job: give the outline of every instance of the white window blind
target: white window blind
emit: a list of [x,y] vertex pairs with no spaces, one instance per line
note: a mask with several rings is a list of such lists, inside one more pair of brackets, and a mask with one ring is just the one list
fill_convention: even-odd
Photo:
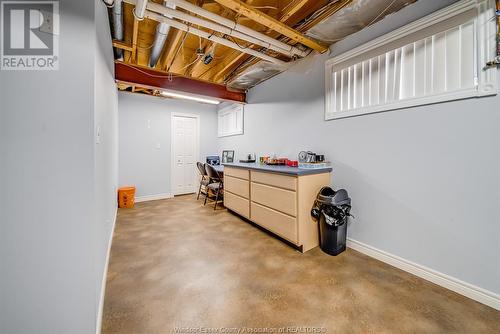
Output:
[[[496,76],[483,68],[485,62],[494,56],[495,30],[493,4],[491,0],[480,1],[464,0],[443,10],[395,31],[372,42],[328,61],[326,67],[326,119],[339,118],[412,106],[496,93]],[[419,38],[423,33],[428,34],[423,38]]]
[[218,136],[221,137],[234,135],[243,134],[243,115],[244,109],[243,105],[239,104],[235,104],[233,105],[227,106],[218,111]]

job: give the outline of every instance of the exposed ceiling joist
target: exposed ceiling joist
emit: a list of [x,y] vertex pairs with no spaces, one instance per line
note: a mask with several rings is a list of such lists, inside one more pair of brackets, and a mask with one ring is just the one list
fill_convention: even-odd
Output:
[[241,50],[241,51],[256,57],[275,64],[285,66],[286,62],[285,62],[261,52],[259,52],[249,48],[245,49],[241,49],[239,45],[226,39],[216,36],[213,34],[187,25],[178,21],[168,18],[156,13],[147,10],[145,16],[150,19],[160,22],[164,22],[171,26],[184,31],[198,36],[208,40],[211,40],[220,44],[236,50]]
[[[187,75],[192,76],[195,71],[200,69],[203,65],[203,57],[200,57],[193,65],[189,67],[185,73]],[[227,8],[222,6],[223,10],[220,15],[223,17],[234,19],[234,12]],[[204,50],[209,50],[213,51],[217,45],[211,41],[207,41],[209,42],[203,43]],[[216,65],[203,70],[201,75],[197,76],[201,79],[205,73],[218,66],[220,62]],[[246,4],[251,4],[256,0],[246,0]],[[245,54],[238,52],[233,50],[233,53]],[[227,57],[226,58],[221,62],[226,62]],[[211,81],[217,82],[217,80],[213,80]],[[234,20],[237,22],[239,20]],[[214,54],[215,56],[215,51]]]
[[279,21],[284,22],[294,15],[306,5],[309,0],[297,0],[291,4],[284,15],[280,17]]
[[[245,34],[233,29],[208,20],[203,19],[162,5],[154,3],[150,3],[146,6],[148,10],[161,14],[167,17],[181,20],[202,27],[233,37],[264,47],[291,57],[295,55],[292,51],[274,46],[273,44],[262,41],[253,36]],[[133,2],[133,0],[124,0],[127,1]]]
[[[240,53],[235,53],[227,58],[202,76],[202,78],[206,76],[212,77],[215,82],[219,82],[220,80],[224,80],[226,75],[229,71],[249,58],[248,54]],[[293,25],[297,22],[298,18],[292,19],[293,15],[304,8],[311,0],[296,0],[296,2],[285,8],[281,14],[279,19],[282,23]],[[280,36],[277,32],[270,30],[269,32],[269,36],[274,38]],[[248,5],[252,3],[247,2]]]
[[169,90],[206,96],[218,99],[242,103],[246,102],[246,94],[242,91],[229,91],[226,86],[175,75],[171,77],[171,74],[136,65],[132,65],[121,62],[115,62],[115,79],[121,85],[126,84],[130,86],[138,86],[152,89],[165,90]]
[[164,56],[160,66],[156,66],[160,68],[158,69],[169,71],[177,54],[182,46],[182,40],[186,37],[187,33],[181,30],[175,29],[176,30],[172,33],[172,37],[170,43],[165,47],[163,52]]
[[113,47],[115,47],[124,50],[128,51],[132,51],[133,49],[133,47],[119,40],[114,39],[112,43],[113,43]]
[[139,29],[139,20],[136,20],[138,19],[134,17],[133,29],[132,40],[132,56],[131,58],[132,62],[136,63],[137,61],[137,44]]
[[327,51],[328,47],[320,44],[305,36],[299,32],[283,23],[264,13],[246,4],[239,0],[215,0],[216,2],[233,10],[240,14],[245,16],[263,25],[288,37],[293,40],[322,53]]
[[[318,15],[313,14],[314,17],[305,21],[297,27],[297,31],[304,32],[308,30],[323,20],[339,11],[343,8],[350,4],[354,0],[337,0],[326,5],[323,11]],[[248,62],[243,66],[233,72],[230,77],[233,78],[239,76],[246,69],[255,64],[260,60],[254,58],[254,59]],[[290,40],[286,37],[283,37],[283,41]],[[295,41],[291,41],[292,44],[298,43]],[[276,36],[277,33],[269,35],[272,36]],[[246,57],[247,60],[252,57]]]
[[302,25],[300,27],[299,31],[303,32],[308,30],[325,19],[329,17],[348,5],[354,0],[337,0],[337,1],[330,3],[328,8],[319,15],[318,15],[313,19],[307,21]]
[[[224,17],[222,17],[184,0],[169,0],[169,3],[175,4],[177,6],[186,10],[230,28],[237,31],[241,32],[245,34],[253,36],[265,42],[269,43],[278,47],[285,50],[288,50],[293,53],[303,57],[307,56],[308,52],[306,52],[300,49],[279,41],[255,30],[228,19]],[[129,2],[136,0],[127,0]]]

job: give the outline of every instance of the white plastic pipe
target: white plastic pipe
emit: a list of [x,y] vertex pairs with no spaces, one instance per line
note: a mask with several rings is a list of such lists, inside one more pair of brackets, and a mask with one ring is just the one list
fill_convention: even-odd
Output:
[[276,46],[240,32],[210,21],[190,15],[184,12],[178,11],[155,3],[149,2],[147,6],[147,10],[159,13],[171,18],[176,18],[200,26],[249,42],[275,51],[291,57],[295,56],[293,52],[277,47]]
[[213,41],[219,44],[224,45],[230,48],[246,53],[264,60],[270,62],[277,64],[277,65],[286,66],[287,63],[275,58],[249,48],[245,49],[240,48],[237,44],[204,31],[191,27],[186,24],[180,22],[163,16],[157,13],[146,10],[145,17],[156,21],[165,23],[173,27],[186,32],[196,35],[205,39]]
[[256,38],[264,42],[266,42],[284,50],[286,50],[296,55],[303,57],[307,56],[308,52],[303,51],[297,48],[284,43],[270,37],[264,34],[258,32],[252,29],[237,23],[221,16],[213,13],[191,3],[184,0],[166,0],[170,4],[174,4],[178,7],[185,9],[191,12],[209,19],[230,28],[230,29],[235,30]]
[[144,18],[145,13],[148,0],[137,0],[136,3],[133,14],[134,14],[135,18],[139,20],[143,20]]

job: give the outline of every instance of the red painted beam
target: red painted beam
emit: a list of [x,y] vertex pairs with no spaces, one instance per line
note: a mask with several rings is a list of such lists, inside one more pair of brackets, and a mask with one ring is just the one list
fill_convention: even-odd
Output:
[[246,102],[246,93],[242,91],[229,91],[226,86],[218,84],[193,79],[173,74],[171,76],[167,73],[144,67],[128,64],[121,62],[115,62],[115,78],[117,82],[120,82],[152,89],[169,90],[199,95],[225,100],[239,102]]

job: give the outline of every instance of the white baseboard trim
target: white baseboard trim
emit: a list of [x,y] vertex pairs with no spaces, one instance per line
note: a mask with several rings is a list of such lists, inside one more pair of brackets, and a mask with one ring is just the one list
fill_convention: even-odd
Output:
[[424,279],[448,289],[493,308],[500,310],[500,295],[495,293],[473,285],[429,268],[407,260],[350,238],[346,241],[348,247],[366,255],[386,263]]
[[118,207],[116,207],[114,218],[112,225],[111,231],[108,242],[105,262],[103,275],[101,285],[101,292],[99,298],[97,313],[96,334],[100,334],[101,332],[104,301],[106,284],[107,280],[108,268],[113,237],[114,235],[115,228],[117,217]]
[[164,193],[160,194],[150,195],[136,197],[135,200],[136,203],[148,201],[158,200],[171,198],[174,196],[170,193]]

